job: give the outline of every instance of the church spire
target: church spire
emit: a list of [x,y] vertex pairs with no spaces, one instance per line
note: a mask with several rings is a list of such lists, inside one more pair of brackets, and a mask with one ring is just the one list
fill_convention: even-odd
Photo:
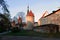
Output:
[[29,12],[29,6],[27,6],[27,15]]

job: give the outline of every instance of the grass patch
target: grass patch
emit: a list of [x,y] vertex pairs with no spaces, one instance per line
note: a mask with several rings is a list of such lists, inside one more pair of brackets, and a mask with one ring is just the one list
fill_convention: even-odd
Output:
[[60,38],[60,33],[44,33],[32,31],[21,30],[23,31],[15,32],[11,32],[3,35],[6,36],[33,36],[44,37],[51,37],[56,38],[54,37],[59,38]]

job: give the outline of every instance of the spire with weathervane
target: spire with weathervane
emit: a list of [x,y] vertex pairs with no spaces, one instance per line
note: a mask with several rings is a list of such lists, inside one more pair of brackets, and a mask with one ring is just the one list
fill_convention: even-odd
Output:
[[27,6],[27,15],[29,12],[29,6]]

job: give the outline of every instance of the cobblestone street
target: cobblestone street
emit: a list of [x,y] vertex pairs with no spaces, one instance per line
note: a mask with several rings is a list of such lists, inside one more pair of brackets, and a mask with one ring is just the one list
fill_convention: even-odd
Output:
[[1,38],[0,36],[0,40],[60,40],[60,38],[47,38],[39,37],[35,37],[23,36],[2,36]]

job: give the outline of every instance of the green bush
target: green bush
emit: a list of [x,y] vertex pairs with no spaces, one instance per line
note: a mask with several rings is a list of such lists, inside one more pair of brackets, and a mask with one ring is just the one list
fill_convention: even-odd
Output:
[[14,27],[10,30],[13,32],[19,32],[19,28],[18,27]]

